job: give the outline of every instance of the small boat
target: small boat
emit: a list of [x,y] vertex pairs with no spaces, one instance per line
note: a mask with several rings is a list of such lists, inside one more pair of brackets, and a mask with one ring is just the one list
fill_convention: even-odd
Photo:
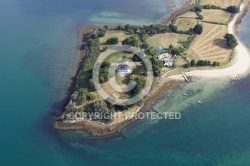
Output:
[[202,104],[202,102],[201,101],[197,101],[197,103]]
[[182,94],[183,96],[187,96],[187,94]]

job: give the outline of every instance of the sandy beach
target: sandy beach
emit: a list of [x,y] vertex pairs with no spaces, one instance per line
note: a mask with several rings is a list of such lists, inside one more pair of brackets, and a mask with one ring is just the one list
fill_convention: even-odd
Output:
[[[246,1],[241,5],[240,10],[241,12],[236,15],[233,19],[228,25],[228,32],[235,35],[237,39],[239,44],[236,48],[235,50],[236,54],[231,66],[221,69],[217,69],[211,70],[213,69],[205,70],[194,70],[186,73],[187,76],[202,77],[218,78],[219,77],[227,77],[231,79],[238,79],[239,75],[241,77],[243,77],[250,73],[249,72],[250,62],[250,56],[249,51],[240,40],[236,32],[237,24],[241,22],[241,20],[244,16],[249,5],[249,1]],[[183,79],[182,75],[173,75],[175,76],[171,76],[168,78],[175,79]]]

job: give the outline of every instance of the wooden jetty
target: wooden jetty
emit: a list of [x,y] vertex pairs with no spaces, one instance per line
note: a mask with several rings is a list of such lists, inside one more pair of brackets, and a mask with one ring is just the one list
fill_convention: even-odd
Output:
[[181,69],[181,73],[188,84],[190,82],[182,70]]

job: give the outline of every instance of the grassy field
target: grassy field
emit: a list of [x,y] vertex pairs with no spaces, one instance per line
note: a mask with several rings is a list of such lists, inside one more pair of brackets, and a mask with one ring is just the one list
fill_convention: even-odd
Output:
[[190,12],[192,11],[188,12],[178,17],[179,18],[195,18],[193,19],[197,18],[197,16],[195,12]]
[[203,23],[204,31],[202,34],[195,39],[190,48],[187,52],[187,57],[190,57],[191,59],[217,61],[224,63],[226,63],[229,59],[232,52],[232,50],[228,48],[223,37],[227,32],[227,26],[223,25],[220,25]]
[[110,30],[112,31],[107,31],[106,35],[103,37],[99,39],[101,44],[106,44],[107,39],[111,38],[116,37],[118,38],[119,42],[121,42],[128,37],[131,36],[131,35],[126,32],[120,31],[116,31]]
[[187,41],[187,40],[189,36],[189,35],[184,34],[168,33],[163,33],[165,34],[160,34],[154,35],[150,37],[149,37],[147,41],[150,46],[156,47],[160,45],[161,46],[165,48],[168,48],[171,44],[176,47],[177,47],[181,46],[180,41]]
[[175,59],[175,65],[178,66],[182,66],[188,62],[181,57],[182,56],[177,56]]
[[178,30],[186,31],[190,29],[190,28],[194,28],[197,23],[197,20],[192,18],[178,18],[175,23],[175,24],[178,28]]
[[122,76],[118,73],[116,75],[116,80],[118,85],[127,85],[128,84],[130,80],[129,81],[130,75]]
[[241,0],[201,0],[201,5],[204,5],[209,4],[218,6],[223,8],[227,8],[229,6],[233,6],[231,5],[238,6],[240,4]]
[[106,93],[110,95],[115,97],[116,98],[120,98],[121,93],[117,92],[110,84],[111,83],[107,82],[105,83],[104,83],[101,85],[103,89],[103,91],[104,89]]
[[203,21],[210,21],[214,22],[227,23],[229,20],[231,16],[231,14],[225,11],[221,10],[212,9],[208,10],[203,9],[202,14],[204,17]]
[[124,56],[128,58],[131,58],[133,55],[133,53],[123,52],[119,52],[121,51],[113,53],[112,54],[108,56],[105,60],[105,62],[110,62],[111,63],[115,61],[124,57]]

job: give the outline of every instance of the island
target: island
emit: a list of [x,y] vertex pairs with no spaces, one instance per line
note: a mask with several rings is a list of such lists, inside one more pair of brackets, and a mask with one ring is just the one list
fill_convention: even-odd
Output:
[[193,77],[228,77],[231,79],[239,79],[243,77],[249,68],[249,55],[247,50],[235,34],[237,26],[241,21],[248,9],[249,5],[249,0],[200,0],[199,2],[193,1],[187,4],[179,10],[175,12],[161,24],[155,24],[139,26],[127,25],[97,27],[90,29],[84,31],[81,48],[82,58],[75,80],[75,86],[61,114],[54,119],[54,127],[59,130],[84,130],[89,132],[93,136],[107,136],[118,133],[129,124],[137,120],[139,113],[149,111],[152,102],[158,99],[165,91],[178,85],[179,82],[191,82]]

